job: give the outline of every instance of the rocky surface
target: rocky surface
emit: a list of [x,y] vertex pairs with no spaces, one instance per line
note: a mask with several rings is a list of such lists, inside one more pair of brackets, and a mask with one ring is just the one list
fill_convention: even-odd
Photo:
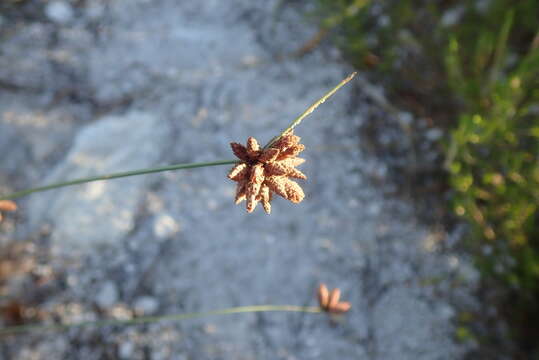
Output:
[[[328,359],[458,359],[468,347],[455,341],[455,300],[468,300],[475,274],[460,255],[447,248],[451,237],[417,221],[410,205],[383,195],[392,184],[384,182],[384,165],[359,151],[357,129],[375,113],[383,117],[385,112],[369,99],[368,92],[352,91],[352,85],[345,88],[308,118],[297,130],[307,148],[301,168],[309,178],[303,185],[307,197],[299,206],[276,198],[270,217],[260,209],[251,214],[233,204],[234,184],[225,177],[228,167],[212,167],[100,182],[32,195],[20,200],[20,211],[16,223],[6,221],[2,242],[29,240],[50,252],[44,263],[52,268],[46,297],[31,287],[9,285],[6,298],[23,297],[63,322],[149,314],[175,314],[246,305],[269,304],[314,305],[314,291],[320,281],[342,289],[343,297],[354,305],[350,313],[335,323],[320,315],[286,313],[246,314],[128,327],[79,328],[58,334],[50,333],[8,338],[1,346],[0,357],[23,359]],[[303,58],[288,55],[303,45],[316,30],[306,24],[301,10],[275,1],[235,1],[113,0],[80,2],[54,1],[45,6],[41,17],[1,25],[3,41],[0,64],[0,190],[5,191],[77,177],[167,164],[230,159],[229,141],[244,142],[249,135],[266,142],[350,71],[333,48],[322,48]]]

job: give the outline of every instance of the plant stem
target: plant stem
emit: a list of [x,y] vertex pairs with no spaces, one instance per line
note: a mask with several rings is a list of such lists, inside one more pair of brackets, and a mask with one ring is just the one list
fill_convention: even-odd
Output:
[[107,319],[96,321],[90,321],[67,324],[39,325],[26,325],[7,327],[0,330],[0,336],[14,335],[34,331],[60,331],[74,328],[92,326],[102,327],[102,326],[125,325],[133,325],[151,323],[162,321],[178,321],[215,315],[226,315],[242,313],[269,312],[291,312],[314,313],[319,313],[323,311],[318,307],[306,307],[290,305],[257,305],[251,306],[236,307],[211,311],[159,316],[146,316],[128,320]]
[[264,149],[266,149],[273,145],[276,141],[287,133],[293,130],[296,126],[300,124],[302,120],[313,112],[316,108],[322,104],[335,93],[343,86],[351,80],[353,79],[357,72],[352,72],[348,77],[341,81],[338,85],[328,92],[315,102],[308,108],[298,117],[282,132],[277,136],[271,139],[269,143],[264,146]]
[[[136,170],[84,178],[52,184],[25,190],[2,196],[0,196],[0,200],[14,199],[37,192],[38,192],[95,181],[108,180],[125,177],[175,170],[196,168],[201,167],[234,164],[238,160],[226,160],[222,161],[199,163],[193,163],[173,165],[161,167]],[[335,87],[324,95],[314,103],[298,117],[282,132],[271,140],[264,148],[268,148],[280,138],[287,133],[293,130],[296,126],[300,124],[302,120],[313,112],[316,108],[322,104],[355,76],[358,72],[354,72],[343,80]]]
[[168,171],[184,169],[188,169],[202,167],[224,165],[233,164],[237,162],[237,160],[225,160],[221,161],[181,164],[159,167],[142,169],[130,171],[97,176],[78,179],[57,183],[16,192],[8,195],[0,196],[0,200],[14,199],[36,192],[44,191],[58,188],[96,181],[108,180],[125,177],[147,174]]

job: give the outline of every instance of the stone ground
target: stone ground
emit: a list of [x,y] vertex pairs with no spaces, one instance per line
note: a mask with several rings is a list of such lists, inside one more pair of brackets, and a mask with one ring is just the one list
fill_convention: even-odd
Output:
[[[419,222],[410,204],[385,195],[392,185],[386,179],[385,164],[360,152],[358,128],[374,116],[386,116],[371,94],[379,90],[359,78],[361,85],[349,85],[319,109],[296,130],[307,148],[301,168],[310,178],[303,184],[307,197],[299,206],[276,198],[270,217],[259,208],[252,215],[233,203],[234,184],[225,177],[229,167],[213,167],[100,182],[32,195],[19,200],[20,212],[4,223],[0,236],[3,246],[28,243],[35,267],[27,273],[13,276],[3,285],[2,301],[15,300],[38,308],[48,321],[80,321],[105,317],[181,313],[255,304],[315,305],[314,292],[320,281],[342,289],[343,297],[354,305],[345,318],[333,322],[320,315],[287,313],[244,314],[130,327],[78,328],[65,332],[26,335],[1,339],[0,359],[457,359],[470,347],[455,341],[457,302],[469,301],[476,275],[463,256],[450,248],[456,238]],[[254,136],[265,143],[311,103],[351,72],[336,50],[325,46],[304,57],[288,56],[308,40],[316,30],[306,23],[301,10],[273,1],[89,0],[85,2],[44,2],[34,19],[16,20],[5,16],[0,23],[2,42],[0,57],[0,191],[6,192],[70,178],[176,163],[231,159],[228,143]]]

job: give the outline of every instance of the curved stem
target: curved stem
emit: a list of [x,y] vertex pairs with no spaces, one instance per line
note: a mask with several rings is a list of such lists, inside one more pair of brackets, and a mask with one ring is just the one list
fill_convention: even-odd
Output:
[[235,164],[238,160],[224,160],[222,161],[180,164],[160,167],[143,169],[96,176],[72,180],[48,185],[25,190],[6,195],[0,196],[0,200],[5,200],[18,198],[36,192],[44,191],[58,188],[96,181],[107,180],[125,177],[147,174],[167,171],[212,166]]
[[256,305],[252,306],[235,307],[231,308],[201,312],[171,315],[157,316],[146,316],[128,320],[107,319],[98,321],[90,321],[67,324],[41,325],[26,325],[7,327],[0,330],[0,336],[13,335],[34,331],[59,331],[77,327],[98,326],[96,327],[116,325],[133,325],[151,323],[161,321],[178,321],[215,315],[226,315],[242,313],[269,312],[291,312],[314,313],[320,313],[323,311],[318,307],[306,307],[290,305]]
[[[181,164],[154,168],[143,169],[104,175],[84,178],[52,184],[25,190],[6,195],[0,196],[0,200],[5,200],[18,198],[33,193],[69,186],[96,181],[107,180],[124,177],[140,175],[159,172],[202,167],[235,164],[238,160],[225,160],[221,161],[198,163]],[[264,148],[268,148],[280,138],[287,133],[293,130],[296,126],[300,124],[302,120],[313,112],[316,108],[322,104],[355,76],[358,72],[354,72],[343,80],[335,87],[315,102],[297,118],[283,131],[277,136],[272,139]]]
[[264,147],[264,150],[268,148],[272,145],[280,138],[287,133],[293,130],[296,126],[300,124],[302,120],[313,112],[316,108],[322,104],[335,93],[343,86],[347,83],[354,78],[357,72],[353,72],[336,86],[328,92],[315,102],[308,108],[299,116],[294,120],[292,122],[289,127],[288,127],[277,136],[270,140]]

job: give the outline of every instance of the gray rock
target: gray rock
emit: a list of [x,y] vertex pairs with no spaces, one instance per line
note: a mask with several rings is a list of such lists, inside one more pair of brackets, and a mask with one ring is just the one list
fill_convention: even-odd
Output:
[[9,125],[0,123],[0,154],[7,154],[0,157],[0,177],[10,174],[11,176],[21,174],[21,164],[27,163],[30,160],[28,155],[29,151],[27,144],[21,133],[16,131],[14,127]]
[[443,132],[441,129],[437,128],[431,128],[425,132],[425,135],[427,139],[434,142],[435,141],[439,140],[443,136]]
[[86,5],[86,15],[89,19],[94,20],[98,20],[102,17],[106,10],[105,5],[101,3],[94,1],[92,1]]
[[[72,251],[85,251],[99,245],[116,243],[133,228],[137,207],[148,182],[147,175],[122,179],[90,183],[39,194],[32,198],[29,216],[34,227],[50,221],[54,226],[52,237],[53,243],[59,253],[68,253]],[[44,183],[53,183],[66,180],[156,166],[168,140],[167,127],[158,117],[146,113],[132,112],[122,116],[112,116],[104,118],[82,130],[78,135],[72,149],[63,161],[49,175]]]
[[129,341],[125,341],[120,344],[119,349],[119,357],[122,359],[131,359],[133,355],[135,349],[135,345],[131,342]]
[[136,299],[133,307],[135,311],[139,314],[152,314],[154,313],[158,310],[159,306],[159,302],[154,297],[148,296],[143,296]]
[[[395,359],[410,358],[430,360],[439,359],[452,359],[455,357],[448,353],[439,352],[441,346],[447,348],[451,343],[451,339],[446,334],[441,325],[447,321],[446,314],[438,314],[430,310],[428,305],[420,299],[410,295],[410,289],[396,287],[392,287],[386,295],[378,300],[374,310],[374,321],[377,325],[374,329],[378,352],[377,354],[380,359]],[[410,321],[409,314],[414,314],[414,320]]]
[[441,306],[438,311],[439,311],[439,315],[443,318],[449,320],[453,318],[455,316],[456,312],[454,308],[449,305],[446,304]]
[[[465,11],[465,7],[463,6],[458,6],[451,9],[445,11],[440,21],[443,26],[449,27],[455,25],[460,19],[463,15]],[[481,0],[476,2],[476,4],[482,2]]]
[[108,308],[115,304],[118,301],[119,295],[118,289],[114,282],[108,281],[102,285],[95,298],[96,303],[102,308]]
[[172,236],[177,233],[180,229],[180,225],[178,223],[171,215],[162,213],[157,215],[154,220],[153,231],[155,236],[160,239],[165,238]]
[[61,24],[65,24],[69,22],[73,19],[74,15],[74,11],[69,2],[63,1],[53,1],[46,4],[45,13],[48,18],[52,21]]

